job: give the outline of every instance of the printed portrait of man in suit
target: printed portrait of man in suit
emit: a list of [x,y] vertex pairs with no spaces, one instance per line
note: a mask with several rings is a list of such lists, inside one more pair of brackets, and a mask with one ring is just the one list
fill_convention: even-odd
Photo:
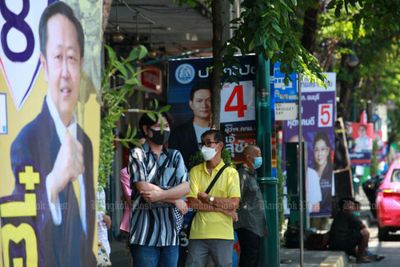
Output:
[[185,122],[173,129],[169,143],[169,146],[180,151],[184,159],[186,167],[189,168],[190,157],[194,155],[199,149],[199,144],[201,141],[201,135],[206,131],[210,129],[212,111],[211,106],[211,89],[209,82],[203,81],[199,81],[192,86],[190,93],[189,106],[193,113],[193,117],[189,120]]
[[11,165],[16,180],[13,196],[23,196],[27,189],[21,182],[21,175],[28,167],[32,167],[34,172],[39,173],[40,181],[35,188],[37,209],[37,215],[32,217],[30,223],[35,229],[37,239],[39,266],[96,266],[96,259],[92,250],[93,246],[95,219],[95,211],[93,204],[95,199],[93,173],[93,152],[91,140],[78,123],[76,113],[76,109],[80,92],[81,74],[84,55],[84,33],[81,24],[70,7],[63,2],[57,2],[48,6],[42,14],[39,22],[40,60],[47,85],[47,93],[43,101],[40,113],[20,131],[11,146]]

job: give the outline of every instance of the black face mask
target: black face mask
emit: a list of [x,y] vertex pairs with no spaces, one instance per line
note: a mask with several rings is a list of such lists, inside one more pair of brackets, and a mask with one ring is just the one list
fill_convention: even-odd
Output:
[[168,140],[170,135],[170,131],[163,130],[165,131],[161,132],[161,130],[157,130],[149,129],[151,130],[153,134],[152,137],[147,136],[149,140],[158,145],[162,145],[165,144]]

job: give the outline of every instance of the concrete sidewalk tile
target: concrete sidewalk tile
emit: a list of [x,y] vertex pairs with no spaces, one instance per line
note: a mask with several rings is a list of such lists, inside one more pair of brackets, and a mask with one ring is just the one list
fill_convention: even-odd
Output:
[[[320,250],[316,251],[308,250],[304,250],[304,265],[308,267],[320,266],[321,267],[345,267],[350,266],[345,253],[341,251]],[[281,266],[290,267],[300,266],[300,249],[293,249],[281,248],[280,251]]]
[[344,256],[345,255],[329,255],[320,265],[320,267],[343,267],[347,266],[347,262]]

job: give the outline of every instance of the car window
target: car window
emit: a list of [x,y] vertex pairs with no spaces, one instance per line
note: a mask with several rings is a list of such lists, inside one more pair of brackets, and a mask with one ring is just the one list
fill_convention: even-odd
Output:
[[391,182],[400,182],[400,169],[397,169],[393,170],[391,178]]

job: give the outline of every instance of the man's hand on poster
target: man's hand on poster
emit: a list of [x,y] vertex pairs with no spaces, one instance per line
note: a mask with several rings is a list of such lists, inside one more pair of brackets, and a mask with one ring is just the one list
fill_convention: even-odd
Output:
[[316,213],[320,212],[320,203],[319,202],[312,205],[312,207],[311,212]]
[[103,214],[103,220],[106,225],[107,229],[110,229],[111,228],[111,224],[112,222],[110,216],[106,214]]
[[69,182],[73,182],[80,175],[84,172],[83,148],[79,141],[77,140],[67,131],[59,151],[54,165],[52,170],[48,176],[48,186],[50,186],[51,200],[52,203],[55,203],[59,192],[61,192],[66,187]]

